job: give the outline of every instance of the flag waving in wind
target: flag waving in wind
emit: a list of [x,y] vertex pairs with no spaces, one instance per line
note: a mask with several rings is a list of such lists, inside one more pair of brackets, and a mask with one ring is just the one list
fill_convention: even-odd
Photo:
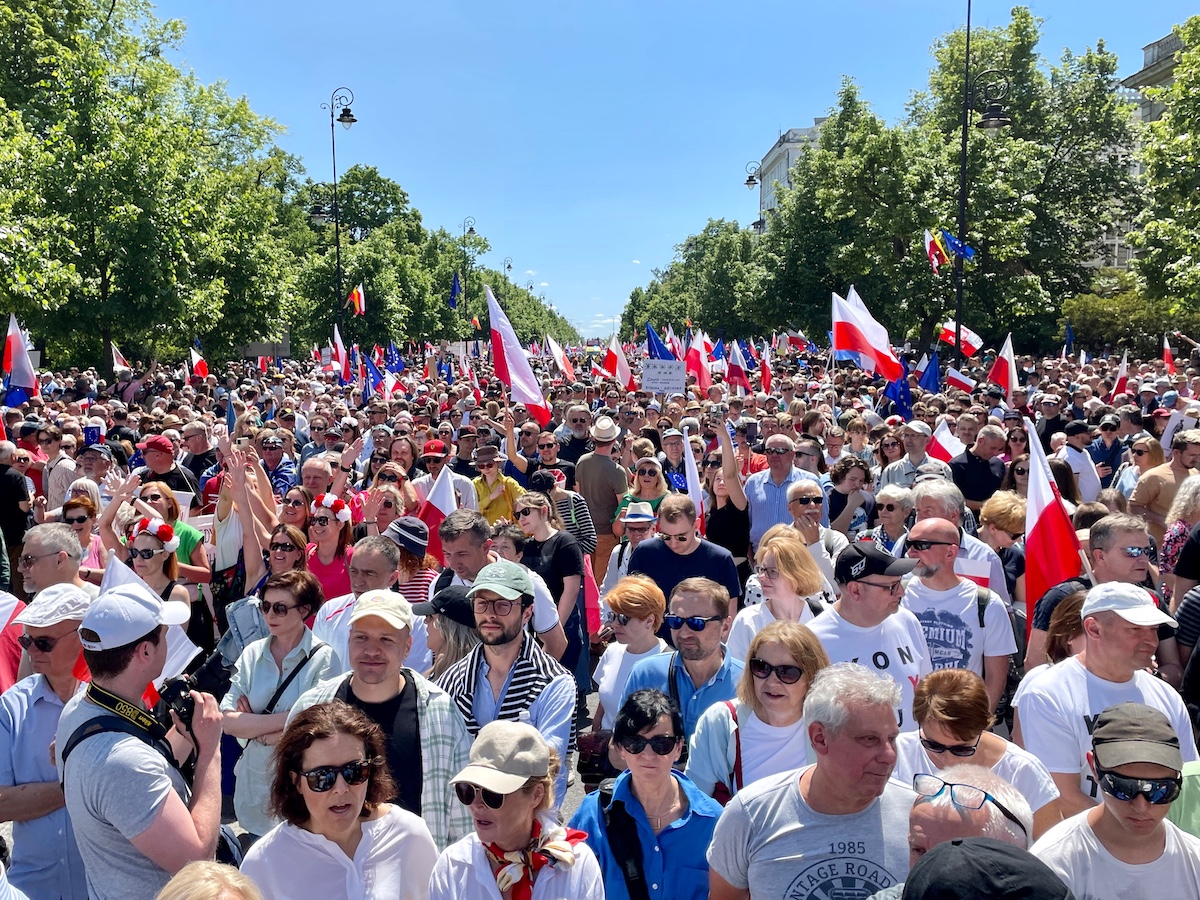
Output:
[[114,342],[110,341],[110,347],[112,355],[114,372],[121,370],[125,370],[132,371],[125,357],[122,355]]
[[554,338],[547,334],[546,337],[546,344],[555,363],[564,377],[570,381],[575,381],[576,377],[573,367],[562,346],[557,343]]
[[[965,357],[972,357],[983,345],[982,337],[964,325],[961,328],[961,343],[960,348]],[[958,328],[956,321],[952,319],[944,324],[939,335],[939,340],[954,346],[956,342],[956,335]]]
[[365,293],[363,284],[359,283],[351,292],[346,303],[353,307],[354,315],[359,316],[365,315]]
[[10,313],[10,320],[4,349],[3,364],[4,371],[8,374],[8,387],[20,387],[36,392],[38,380],[31,361],[25,336],[21,330],[14,313]]
[[209,370],[206,362],[201,355],[197,352],[195,348],[191,348],[190,352],[192,368],[194,376],[201,379],[208,378]]
[[509,389],[512,402],[524,404],[529,412],[543,427],[550,421],[551,413],[520,342],[510,322],[498,303],[489,287],[485,286],[490,326],[494,367],[496,375]]
[[868,364],[886,380],[895,381],[904,375],[898,359],[892,351],[887,330],[872,317],[863,305],[854,304],[833,293],[833,350],[838,351],[849,351],[859,354],[863,362]]
[[1005,402],[1011,405],[1013,390],[1019,386],[1011,333],[1009,333],[987,377],[988,381],[1001,387],[1005,392]]
[[1172,353],[1172,349],[1169,344],[1169,337],[1164,334],[1163,347],[1163,361],[1166,367],[1167,372],[1172,375],[1176,374],[1176,368]]
[[450,295],[449,300],[449,305],[451,309],[457,309],[457,301],[462,292],[461,286],[458,273],[454,271],[453,275]]
[[933,273],[937,276],[941,265],[945,265],[949,260],[949,255],[940,238],[940,236],[935,238],[927,229],[924,234],[925,249],[931,265]]
[[[1030,439],[1027,443],[1030,455],[1025,527],[1026,597],[1041,597],[1053,586],[1069,579],[1078,577],[1081,571],[1080,545],[1070,517],[1064,505],[1032,422],[1027,417],[1023,422]],[[1034,618],[1030,615],[1026,629],[1030,628]]]

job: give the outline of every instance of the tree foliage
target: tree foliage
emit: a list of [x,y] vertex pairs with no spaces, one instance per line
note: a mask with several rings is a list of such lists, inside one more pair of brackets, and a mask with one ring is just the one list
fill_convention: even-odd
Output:
[[1097,348],[1112,347],[1117,352],[1127,347],[1133,355],[1152,358],[1160,355],[1164,335],[1175,330],[1194,335],[1200,327],[1200,309],[1177,310],[1169,299],[1149,295],[1135,274],[1124,270],[1100,269],[1090,291],[1070,297],[1064,302],[1062,312],[1065,319],[1070,321],[1078,342],[1084,347]]

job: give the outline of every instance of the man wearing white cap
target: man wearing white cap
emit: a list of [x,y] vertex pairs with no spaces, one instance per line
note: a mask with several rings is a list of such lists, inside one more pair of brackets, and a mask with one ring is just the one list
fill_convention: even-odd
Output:
[[81,648],[77,630],[90,602],[89,596],[75,585],[61,584],[43,589],[36,604],[26,608],[14,621],[25,627],[20,643],[27,649],[33,673],[0,696],[0,820],[12,822],[14,843],[10,879],[14,886],[34,896],[86,900],[88,894],[83,862],[79,852],[50,750],[64,705],[76,693],[79,685],[75,670]]
[[213,696],[191,691],[195,707],[189,731],[196,744],[195,772],[191,788],[175,763],[176,752],[186,758],[189,744],[179,721],[170,733],[146,708],[142,698],[146,685],[159,681],[167,658],[167,626],[186,624],[191,614],[187,603],[164,602],[141,584],[128,584],[104,592],[91,603],[78,631],[93,682],[65,705],[56,734],[58,772],[86,872],[89,897],[93,900],[153,898],[179,868],[195,860],[213,860],[220,832],[221,714]]
[[[348,673],[325,681],[301,695],[292,708],[288,720],[315,704],[338,699],[359,709],[379,725],[385,734],[387,760],[399,786],[399,795],[389,800],[424,819],[440,852],[471,831],[470,816],[455,800],[449,778],[465,764],[472,741],[463,719],[446,692],[403,664],[410,651],[415,616],[413,607],[397,592],[382,588],[359,595],[349,617]],[[466,591],[457,585],[447,591]]]
[[882,471],[879,482],[879,489],[893,484],[912,489],[922,466],[932,466],[939,469],[947,480],[953,480],[950,468],[945,462],[927,455],[926,449],[932,437],[932,430],[928,424],[918,419],[905,424],[901,430],[901,439],[906,455],[900,459],[887,465]]
[[1184,762],[1198,759],[1190,719],[1179,694],[1168,684],[1148,673],[1159,645],[1158,626],[1165,624],[1175,627],[1176,621],[1160,610],[1149,592],[1139,585],[1107,581],[1088,590],[1081,613],[1085,643],[1085,650],[1036,676],[1021,701],[1018,714],[1025,747],[1046,765],[1060,791],[1060,808],[1067,818],[1099,803],[1099,789],[1086,757],[1092,748],[1091,733],[1099,714],[1109,707],[1122,702],[1140,702],[1164,712],[1179,735]]

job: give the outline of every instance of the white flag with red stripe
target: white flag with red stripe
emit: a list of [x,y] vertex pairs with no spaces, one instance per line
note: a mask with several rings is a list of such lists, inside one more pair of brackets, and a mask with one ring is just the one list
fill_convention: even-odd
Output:
[[[963,324],[961,328],[961,343],[960,348],[966,357],[972,357],[982,346],[983,342],[981,337]],[[954,346],[956,341],[956,333],[958,329],[956,320],[951,319],[944,324],[939,335],[939,340]]]
[[202,379],[208,376],[209,370],[206,362],[193,346],[190,350],[192,368],[194,376]]
[[700,531],[701,535],[705,534],[704,494],[694,453],[691,452],[689,430],[686,426],[683,430],[685,471],[688,497],[695,503],[697,515],[697,526]]
[[451,466],[445,465],[430,487],[428,495],[417,511],[417,517],[427,525],[429,532],[429,538],[427,552],[440,562],[443,562],[443,553],[438,532],[438,528],[448,515],[459,508],[458,500],[455,494],[451,474]]
[[615,333],[611,338],[609,347],[604,359],[604,368],[614,373],[617,380],[628,390],[636,390],[637,386],[624,351],[618,342]]
[[1172,353],[1172,349],[1169,344],[1169,337],[1164,334],[1163,345],[1163,361],[1169,374],[1176,375],[1176,368]]
[[920,359],[916,364],[914,370],[914,374],[920,379],[929,363],[928,353],[924,353]]
[[760,375],[762,390],[769,395],[772,391],[772,386],[773,380],[771,368],[771,361],[770,344],[765,344],[763,350],[760,362]]
[[131,370],[126,358],[121,353],[114,342],[110,341],[110,346],[112,355],[114,372],[119,369]]
[[946,382],[948,386],[955,387],[965,392],[970,393],[975,389],[977,382],[959,370],[953,367],[949,367],[946,374]]
[[1078,537],[1049,468],[1047,458],[1031,421],[1025,418],[1025,429],[1030,438],[1027,444],[1030,454],[1025,529],[1026,595],[1031,606],[1055,585],[1080,575],[1082,565]]
[[950,430],[944,418],[934,431],[926,449],[928,455],[947,463],[956,456],[964,452],[967,448]]
[[502,310],[489,287],[485,286],[492,343],[493,364],[497,377],[508,386],[513,403],[522,403],[543,428],[550,421],[551,411],[541,391],[523,347],[507,317]]
[[751,389],[746,362],[737,340],[731,340],[728,349],[727,363],[728,367],[725,377],[726,383],[730,389],[736,389],[736,396],[744,396],[750,393]]
[[10,313],[10,319],[3,357],[3,369],[9,374],[9,386],[29,389],[36,393],[39,383],[30,358],[25,334],[21,330],[14,313]]
[[832,297],[833,351],[849,351],[859,354],[864,366],[879,374],[887,381],[895,381],[902,377],[903,371],[899,361],[892,351],[887,330],[872,317],[861,302],[854,304],[834,293]]
[[1011,404],[1013,391],[1018,385],[1018,380],[1011,334],[1009,333],[987,377],[988,381],[1001,387],[1005,392],[1005,402]]
[[1123,354],[1122,358],[1112,392],[1105,400],[1107,402],[1111,401],[1118,395],[1126,391],[1128,379],[1128,350],[1126,349]]
[[546,336],[546,346],[560,371],[569,381],[575,381],[576,377],[573,367],[564,349],[548,333]]

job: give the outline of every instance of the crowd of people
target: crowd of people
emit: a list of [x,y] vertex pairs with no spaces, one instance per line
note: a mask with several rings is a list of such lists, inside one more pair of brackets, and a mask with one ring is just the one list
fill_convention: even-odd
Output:
[[[574,381],[534,360],[550,416],[512,401],[486,358],[475,360],[477,379],[426,378],[410,365],[392,397],[368,394],[309,361],[198,378],[158,366],[105,383],[93,371],[43,372],[37,395],[4,411],[0,477],[0,811],[13,837],[0,897],[61,898],[659,898],[1200,897],[1200,654],[1200,364],[1174,375],[1159,360],[1133,364],[1120,384],[1116,361],[1020,360],[1018,386],[925,392],[913,376],[911,414],[872,375],[791,351],[740,390],[723,382],[654,395],[604,376]],[[1042,455],[1081,545],[1079,577],[1027,594],[1025,503]],[[934,433],[953,435],[962,452],[942,454]],[[438,491],[455,499],[449,512],[429,501]]]

